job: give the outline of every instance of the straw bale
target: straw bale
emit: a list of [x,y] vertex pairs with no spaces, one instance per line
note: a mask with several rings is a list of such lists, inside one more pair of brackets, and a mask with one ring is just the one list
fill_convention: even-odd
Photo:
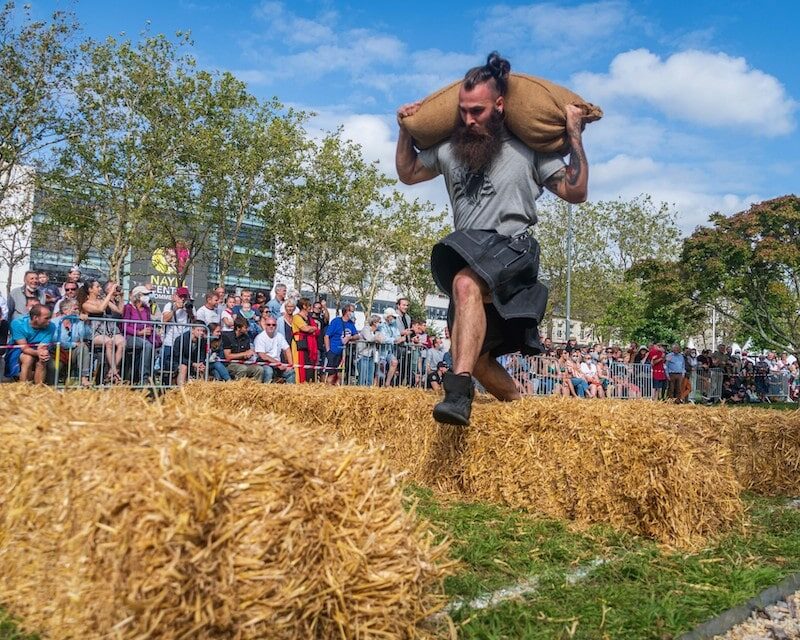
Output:
[[419,622],[440,606],[447,545],[435,544],[427,525],[403,507],[402,487],[379,454],[355,443],[334,440],[319,429],[266,414],[253,421],[251,414],[213,412],[206,407],[148,402],[143,395],[127,391],[54,393],[22,387],[0,392],[17,417],[0,428],[0,603],[26,627],[54,638],[328,638],[415,637],[428,633]]
[[733,469],[730,451],[722,444],[696,433],[679,419],[667,420],[650,411],[652,403],[641,401],[595,403],[578,400],[547,399],[525,399],[497,410],[497,406],[477,406],[473,432],[465,449],[464,483],[476,497],[523,508],[530,508],[581,524],[603,522],[682,548],[694,548],[740,521],[743,514],[740,491]]
[[325,424],[338,435],[383,446],[386,457],[398,471],[407,470],[412,480],[435,489],[456,492],[461,499],[491,501],[585,524],[603,522],[669,544],[690,549],[739,522],[743,509],[730,451],[710,428],[698,433],[689,412],[646,401],[567,401],[531,398],[507,404],[490,401],[476,401],[469,429],[442,427],[433,422],[430,411],[438,395],[407,389],[328,388],[320,386],[261,385],[243,382],[231,385],[190,385],[172,402],[208,402],[227,411],[247,404],[255,411],[276,411],[297,420]]
[[800,496],[800,411],[779,411],[760,408],[723,408],[718,409],[711,429],[718,430],[720,436],[732,451],[735,471],[740,482],[745,488],[763,495],[775,496],[779,495]]
[[374,389],[366,387],[332,387],[328,385],[266,385],[250,380],[241,380],[230,383],[192,383],[168,397],[166,402],[189,403],[205,402],[224,411],[236,411],[246,408],[255,411],[280,413],[303,423],[322,425],[340,437],[380,448],[395,470],[405,472],[416,482],[435,489],[444,494],[461,495],[461,453],[465,431],[458,427],[437,425],[432,417],[432,407],[438,400],[436,395],[418,389]]

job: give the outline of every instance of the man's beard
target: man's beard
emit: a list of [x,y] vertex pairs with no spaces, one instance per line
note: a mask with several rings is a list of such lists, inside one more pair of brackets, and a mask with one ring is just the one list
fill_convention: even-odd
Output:
[[451,142],[456,159],[471,172],[477,172],[485,168],[500,150],[502,139],[501,135],[503,130],[503,114],[494,108],[485,128],[486,132],[479,132],[469,129],[461,120],[451,136]]

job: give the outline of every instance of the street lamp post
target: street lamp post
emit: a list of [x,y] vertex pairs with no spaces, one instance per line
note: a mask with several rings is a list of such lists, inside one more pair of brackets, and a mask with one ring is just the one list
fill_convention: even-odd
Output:
[[566,293],[566,320],[565,324],[566,340],[570,340],[571,328],[571,282],[572,260],[573,226],[572,228],[572,215],[573,209],[572,204],[567,204],[567,210],[568,214],[567,219],[567,270]]

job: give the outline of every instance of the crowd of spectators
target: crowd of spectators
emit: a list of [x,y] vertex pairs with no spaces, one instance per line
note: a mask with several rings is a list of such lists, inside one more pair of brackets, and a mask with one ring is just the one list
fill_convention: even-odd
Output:
[[[178,287],[162,309],[155,303],[150,285],[134,286],[125,301],[121,285],[82,277],[79,267],[72,268],[61,286],[50,283],[47,272],[25,272],[23,285],[10,291],[7,300],[0,295],[0,340],[4,348],[5,377],[40,383],[54,380],[56,357],[81,385],[128,382],[181,385],[193,376],[225,381],[246,376],[264,382],[350,384],[369,386],[408,386],[440,389],[443,374],[453,366],[446,329],[442,338],[429,330],[425,318],[411,318],[409,300],[401,297],[381,314],[367,315],[361,329],[356,328],[353,304],[344,304],[337,316],[328,309],[325,296],[312,301],[278,283],[272,298],[264,291],[229,291],[221,286],[206,293],[198,307],[187,287]],[[579,346],[574,338],[559,346],[543,337],[544,353],[532,359],[510,354],[499,359],[524,395],[558,395],[588,398],[647,396],[682,403],[694,397],[712,398],[712,370],[723,376],[717,399],[732,403],[762,402],[782,396],[797,401],[800,392],[797,360],[790,354],[736,352],[721,343],[714,352],[657,344],[618,346]]]

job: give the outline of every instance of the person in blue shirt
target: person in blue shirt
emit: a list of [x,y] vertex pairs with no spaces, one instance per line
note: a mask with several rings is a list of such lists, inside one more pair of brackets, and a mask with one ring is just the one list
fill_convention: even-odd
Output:
[[349,341],[357,339],[359,335],[352,318],[355,310],[354,304],[345,304],[342,309],[342,315],[333,319],[327,329],[324,340],[325,344],[327,365],[327,380],[329,384],[336,385],[339,381],[339,371],[345,347]]
[[79,372],[82,386],[89,386],[92,364],[92,356],[87,343],[92,340],[93,334],[90,326],[81,320],[78,314],[78,301],[67,299],[61,306],[63,316],[57,320],[57,340],[61,348],[62,362],[68,362],[68,375]]
[[281,317],[282,310],[281,308],[285,301],[286,300],[287,288],[285,284],[277,284],[275,288],[275,297],[267,303],[267,308],[270,314],[277,320]]
[[681,403],[681,394],[684,378],[686,372],[685,359],[678,344],[673,344],[671,353],[666,356],[666,372],[669,378],[668,387],[668,397],[677,403]]
[[37,384],[43,384],[47,378],[52,376],[53,364],[50,351],[50,347],[55,341],[57,327],[51,320],[51,310],[43,304],[37,303],[31,307],[28,315],[20,317],[12,321],[10,329],[12,342],[20,348],[12,350],[18,355],[19,365],[19,377],[21,381],[32,381]]

